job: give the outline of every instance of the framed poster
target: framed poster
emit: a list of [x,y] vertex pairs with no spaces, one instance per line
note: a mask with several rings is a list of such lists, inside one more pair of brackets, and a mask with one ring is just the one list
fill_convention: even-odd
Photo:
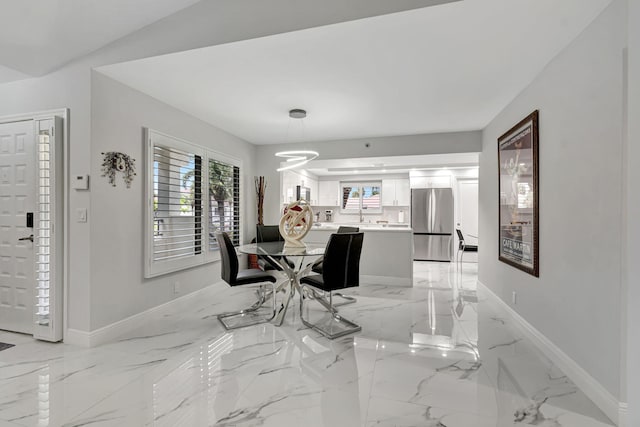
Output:
[[535,276],[539,277],[539,197],[538,168],[538,111],[536,110],[513,127],[498,139],[498,154],[499,176],[498,188],[499,200],[499,260]]

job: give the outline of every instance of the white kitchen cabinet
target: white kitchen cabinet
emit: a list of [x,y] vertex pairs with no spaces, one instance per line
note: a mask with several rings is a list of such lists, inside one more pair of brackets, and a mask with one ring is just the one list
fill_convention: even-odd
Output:
[[410,206],[410,197],[411,193],[410,190],[409,179],[398,179],[396,182],[396,206]]
[[410,206],[410,194],[409,179],[400,178],[402,179],[383,179],[382,184],[382,206]]
[[413,176],[409,179],[411,180],[410,185],[411,188],[452,188],[451,176],[447,175],[442,176]]
[[318,206],[340,206],[340,196],[339,198],[340,188],[339,181],[329,180],[331,181],[319,181],[318,189]]
[[282,203],[287,204],[294,201],[296,193],[296,185],[299,185],[298,176],[290,171],[282,171]]
[[382,184],[382,206],[395,206],[395,200],[396,202],[395,193],[395,179],[383,179]]
[[449,175],[445,176],[437,176],[429,177],[428,180],[427,184],[428,188],[451,188],[452,186],[452,182],[451,177],[452,176]]
[[319,185],[318,181],[314,179],[308,178],[308,184],[307,184],[310,189],[311,193],[311,197],[310,204],[315,206],[319,205],[318,200],[319,202]]
[[310,205],[318,205],[319,197],[319,185],[317,180],[294,171],[282,171],[282,202],[286,204],[295,201],[296,197],[296,187],[298,186],[309,187],[311,195]]
[[411,176],[410,179],[410,187],[413,188],[427,188],[427,177],[425,176]]

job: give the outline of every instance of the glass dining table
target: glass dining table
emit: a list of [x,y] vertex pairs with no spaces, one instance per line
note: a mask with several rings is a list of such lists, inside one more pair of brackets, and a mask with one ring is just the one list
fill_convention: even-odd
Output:
[[261,256],[266,258],[272,263],[280,267],[287,277],[287,280],[278,285],[276,289],[277,293],[284,292],[284,298],[274,320],[275,325],[281,326],[287,311],[289,305],[294,296],[296,291],[301,292],[299,280],[310,272],[314,262],[324,255],[326,244],[320,244],[308,243],[303,247],[285,247],[283,241],[267,242],[247,244],[237,247],[237,251],[241,253]]

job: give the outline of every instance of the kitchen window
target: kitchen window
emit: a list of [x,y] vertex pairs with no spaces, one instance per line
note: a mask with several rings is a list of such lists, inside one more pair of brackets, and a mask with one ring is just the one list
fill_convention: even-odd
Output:
[[147,191],[145,263],[145,277],[151,277],[199,265],[219,259],[219,251],[213,232],[220,230],[228,233],[235,245],[241,242],[240,199],[240,161],[179,139],[151,130],[147,130]]
[[381,190],[382,184],[379,180],[375,182],[341,182],[341,189],[342,198],[341,207],[341,212],[346,214],[351,213],[381,213]]

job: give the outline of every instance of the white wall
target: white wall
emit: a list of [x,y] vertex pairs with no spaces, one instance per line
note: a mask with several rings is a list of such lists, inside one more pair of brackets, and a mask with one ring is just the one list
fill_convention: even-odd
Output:
[[[70,107],[70,151],[64,154],[71,167],[71,172],[80,174],[89,172],[88,165],[91,153],[90,136],[90,69],[85,66],[73,65],[41,78],[22,80],[0,85],[0,116],[28,113]],[[66,281],[68,285],[68,294],[66,298],[69,308],[65,326],[81,330],[89,330],[90,296],[89,276],[90,272],[89,254],[90,234],[88,224],[73,223],[68,231],[69,245],[70,271],[66,272]],[[69,202],[73,208],[88,207],[91,196],[89,192],[71,192]]]
[[627,140],[627,161],[626,176],[627,214],[625,219],[627,232],[626,249],[626,269],[627,296],[626,300],[627,308],[627,354],[623,361],[627,362],[627,371],[622,370],[622,376],[627,379],[627,394],[626,399],[629,405],[629,411],[626,426],[640,426],[640,381],[636,380],[640,377],[640,317],[640,287],[638,278],[640,277],[640,244],[640,221],[640,192],[637,187],[640,182],[640,122],[640,57],[640,4],[636,1],[629,1],[628,16],[628,98],[627,123],[628,127]]
[[[173,299],[173,283],[180,280],[183,295],[220,280],[219,262],[151,279],[143,279],[144,254],[144,160],[143,127],[148,127],[243,160],[241,173],[244,195],[241,208],[245,236],[251,233],[256,220],[256,214],[253,177],[255,146],[98,73],[94,71],[92,81],[92,146],[94,154],[91,159],[92,192],[100,197],[92,197],[90,210],[91,244],[91,331]],[[121,151],[135,158],[137,174],[129,190],[125,186],[118,175],[115,188],[101,175],[102,151]]]
[[[229,2],[203,1],[146,27],[78,60],[72,62],[52,73],[42,77],[0,84],[0,116],[26,113],[68,107],[70,111],[70,145],[67,157],[71,174],[92,174],[95,179],[95,163],[101,149],[92,147],[91,135],[91,71],[94,67],[167,53],[208,46],[317,26],[427,6],[443,2],[436,0],[398,0],[392,4],[383,0],[360,0],[348,4],[340,0],[330,0],[320,3],[308,0],[293,3],[283,0],[266,3],[258,0],[247,2]],[[91,296],[93,274],[90,270],[91,249],[100,244],[89,232],[94,229],[91,216],[88,223],[80,224],[72,221],[68,230],[70,271],[66,272],[68,311],[65,327],[90,332],[92,325],[103,323],[90,320],[90,314],[94,309],[90,302],[99,300]],[[69,192],[69,213],[79,208],[88,208],[102,195],[92,189],[87,192]],[[122,313],[131,311],[130,306]],[[116,128],[117,122],[110,125]],[[126,294],[119,297],[126,299]]]
[[[296,144],[261,145],[257,147],[257,155],[260,160],[256,165],[256,175],[262,175],[266,177],[270,187],[265,198],[265,223],[277,223],[280,218],[280,207],[277,187],[281,189],[280,180],[280,175],[276,170],[279,166],[280,160],[273,155],[277,152],[287,150],[314,150],[320,153],[319,160],[333,159],[373,157],[414,155],[455,153],[480,152],[482,148],[481,132],[477,131],[463,132],[383,137],[329,141],[320,141]],[[369,143],[369,147],[364,146]]]
[[[525,90],[487,126],[483,133],[483,150],[480,157],[479,236],[482,247],[479,257],[479,280],[511,306],[511,291],[518,292],[518,303],[513,308],[596,379],[615,397],[620,397],[619,365],[621,340],[620,323],[621,296],[622,134],[623,49],[626,43],[625,16],[623,2],[615,1],[578,38],[553,60]],[[497,138],[536,108],[540,110],[540,277],[536,278],[498,261]]]

